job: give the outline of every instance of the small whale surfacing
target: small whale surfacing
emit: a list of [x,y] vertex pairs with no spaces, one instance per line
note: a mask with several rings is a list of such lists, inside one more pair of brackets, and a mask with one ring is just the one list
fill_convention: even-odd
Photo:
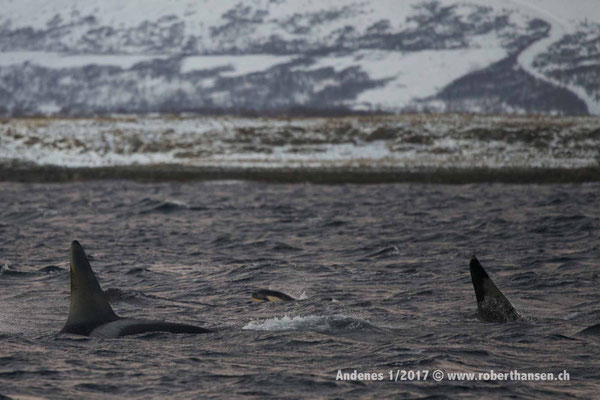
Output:
[[112,338],[135,334],[151,332],[190,333],[204,333],[213,332],[207,329],[191,325],[150,320],[140,320],[120,317],[115,314],[105,294],[101,288],[90,265],[84,250],[78,241],[73,241],[70,250],[70,272],[71,284],[70,307],[67,321],[61,332],[87,336],[95,336]]
[[579,332],[578,335],[587,335],[600,336],[600,323],[593,325],[586,328]]
[[496,286],[483,268],[478,259],[474,255],[470,262],[470,272],[476,296],[478,308],[478,313],[481,320],[488,322],[504,322],[517,320],[520,316],[515,310],[511,304],[503,294]]
[[263,289],[254,292],[251,296],[251,300],[255,302],[277,302],[294,301],[297,300],[288,295],[284,293],[278,291]]

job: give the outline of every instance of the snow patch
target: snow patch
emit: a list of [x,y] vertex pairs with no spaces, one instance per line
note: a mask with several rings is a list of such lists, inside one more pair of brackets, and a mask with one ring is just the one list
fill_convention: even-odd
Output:
[[181,73],[188,73],[194,71],[208,70],[219,68],[227,68],[230,70],[219,73],[223,77],[232,77],[244,75],[267,70],[277,65],[290,62],[293,58],[292,56],[279,56],[264,54],[258,55],[237,55],[215,56],[191,56],[183,59],[181,67]]
[[[494,48],[479,48],[471,49],[424,51],[405,53],[395,51],[371,50],[362,50],[350,55],[338,56],[329,56],[318,58],[307,70],[314,70],[325,68],[332,68],[338,72],[351,67],[358,67],[368,75],[370,79],[382,81],[382,86],[361,92],[356,101],[357,107],[378,108],[392,110],[409,106],[413,102],[418,99],[433,96],[440,90],[453,81],[466,74],[486,67],[506,57],[507,53],[502,47]],[[304,69],[307,67],[295,67],[295,69]]]

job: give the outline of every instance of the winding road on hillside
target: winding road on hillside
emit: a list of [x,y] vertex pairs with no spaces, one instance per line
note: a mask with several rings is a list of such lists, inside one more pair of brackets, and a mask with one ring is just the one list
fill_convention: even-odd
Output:
[[595,115],[600,114],[600,103],[592,97],[588,95],[583,87],[567,84],[551,78],[534,67],[534,61],[538,55],[546,51],[556,42],[562,38],[572,30],[570,22],[565,20],[551,12],[537,6],[530,1],[524,0],[511,0],[512,3],[517,5],[525,11],[529,11],[533,15],[544,20],[551,25],[548,35],[533,43],[527,48],[521,52],[518,58],[519,64],[529,73],[536,78],[571,91],[586,103],[589,113]]

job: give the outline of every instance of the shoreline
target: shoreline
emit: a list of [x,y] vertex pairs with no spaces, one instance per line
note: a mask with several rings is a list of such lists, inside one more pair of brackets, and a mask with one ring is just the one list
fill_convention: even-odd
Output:
[[71,119],[12,119],[0,121],[0,181],[35,182],[64,182],[80,180],[125,179],[144,181],[245,180],[270,182],[355,183],[384,183],[407,182],[448,183],[500,182],[509,183],[539,183],[600,182],[600,117],[492,116],[449,114],[413,114],[406,115],[367,117],[275,119],[263,118],[141,116]]
[[566,168],[433,168],[410,170],[399,168],[240,168],[214,167],[194,167],[168,164],[163,165],[93,167],[74,167],[26,165],[0,165],[0,182],[42,183],[46,182],[63,183],[78,181],[107,180],[128,180],[146,182],[185,181],[238,180],[274,183],[354,184],[411,183],[452,184],[487,183],[540,184],[600,182],[600,167]]

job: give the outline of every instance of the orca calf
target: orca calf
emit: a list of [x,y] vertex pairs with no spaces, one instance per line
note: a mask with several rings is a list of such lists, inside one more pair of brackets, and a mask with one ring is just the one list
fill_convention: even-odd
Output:
[[254,292],[251,296],[251,300],[255,302],[276,302],[293,301],[297,300],[284,293],[278,291],[263,289],[261,289]]
[[113,311],[92,270],[85,253],[78,241],[73,241],[70,250],[70,276],[71,284],[70,307],[67,321],[61,332],[81,335],[114,338],[129,335],[150,332],[163,332],[195,334],[213,332],[207,329],[191,325],[150,320],[142,320],[118,317]]
[[477,258],[473,256],[470,262],[470,272],[476,296],[478,308],[478,313],[481,320],[488,322],[501,322],[514,321],[520,317],[511,304],[493,282],[483,268]]

